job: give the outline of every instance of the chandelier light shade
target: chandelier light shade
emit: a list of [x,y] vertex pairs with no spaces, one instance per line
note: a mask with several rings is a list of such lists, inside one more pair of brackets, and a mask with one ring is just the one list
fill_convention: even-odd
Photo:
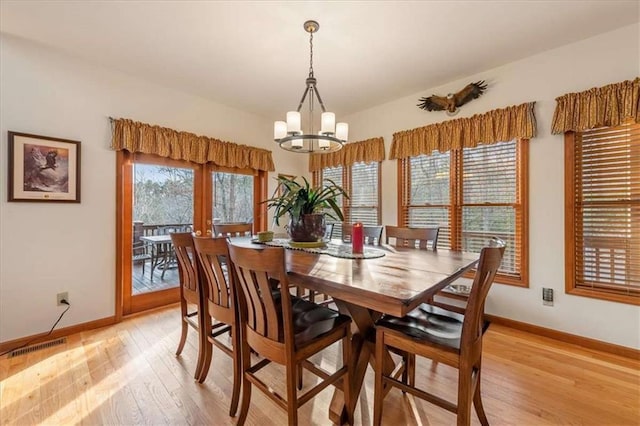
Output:
[[[317,80],[314,75],[313,64],[313,34],[319,30],[319,24],[315,21],[311,20],[304,23],[304,30],[310,34],[310,59],[309,74],[306,80],[306,87],[296,111],[287,112],[285,121],[274,121],[274,139],[282,149],[299,153],[328,153],[340,150],[347,141],[348,137],[348,123],[336,123],[335,113],[327,111],[317,88]],[[302,131],[301,110],[306,100],[308,101],[308,131]],[[322,111],[318,128],[314,127],[315,100],[316,99]]]

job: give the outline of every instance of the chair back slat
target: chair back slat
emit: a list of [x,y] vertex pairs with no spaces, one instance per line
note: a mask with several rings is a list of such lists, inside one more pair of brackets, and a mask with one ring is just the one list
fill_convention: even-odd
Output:
[[464,350],[467,348],[472,351],[475,342],[482,341],[478,339],[482,336],[484,325],[484,307],[486,298],[492,284],[500,266],[505,248],[504,242],[496,239],[492,246],[483,247],[480,253],[480,257],[465,311],[460,347]]
[[252,232],[252,223],[221,223],[217,224],[214,224],[213,227],[214,236],[235,237],[251,236]]
[[425,249],[437,250],[437,246],[439,231],[439,227],[413,228],[390,226],[386,226],[385,229],[386,239],[386,243],[390,245],[390,238],[395,240],[395,246]]
[[[230,259],[237,277],[237,281],[239,285],[247,307],[247,325],[258,334],[269,339],[282,343],[285,339],[282,330],[293,338],[293,330],[290,321],[286,319],[291,317],[291,302],[289,292],[283,289],[289,289],[285,269],[284,249],[280,247],[261,248],[257,249],[237,246],[229,243]],[[279,283],[281,291],[278,292],[273,283]],[[276,302],[276,297],[282,298]]]
[[230,278],[225,264],[228,253],[227,242],[226,238],[196,237],[194,240],[195,247],[201,268],[203,277],[206,284],[203,289],[203,295],[206,300],[213,304],[227,309],[234,308],[232,301],[233,300],[232,293],[233,290],[229,284]]
[[193,292],[197,291],[198,287],[198,276],[195,255],[196,257],[192,234],[188,231],[183,233],[171,233],[171,238],[178,263],[178,268],[180,281],[183,287]]

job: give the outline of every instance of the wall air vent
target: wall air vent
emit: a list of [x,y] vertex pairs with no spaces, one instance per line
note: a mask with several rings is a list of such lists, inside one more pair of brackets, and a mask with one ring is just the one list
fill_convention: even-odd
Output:
[[34,345],[25,347],[26,348],[17,349],[9,353],[8,359],[25,354],[48,348],[66,343],[66,338],[61,338],[54,340]]

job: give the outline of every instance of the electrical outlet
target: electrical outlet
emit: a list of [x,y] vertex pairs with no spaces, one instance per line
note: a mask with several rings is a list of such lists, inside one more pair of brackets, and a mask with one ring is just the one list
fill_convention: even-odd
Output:
[[553,289],[551,288],[543,288],[542,291],[542,295],[543,305],[548,306],[553,306],[554,298]]
[[60,302],[63,300],[64,300],[68,303],[69,303],[69,299],[68,292],[57,293],[57,305],[60,306],[64,304]]

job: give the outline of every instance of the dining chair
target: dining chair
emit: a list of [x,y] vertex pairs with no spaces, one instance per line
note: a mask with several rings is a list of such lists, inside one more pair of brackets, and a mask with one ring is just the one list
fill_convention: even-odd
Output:
[[[297,425],[297,409],[328,386],[333,385],[342,388],[347,406],[352,407],[348,362],[350,358],[351,318],[335,311],[291,295],[285,264],[285,253],[282,247],[249,248],[236,245],[230,240],[229,245],[230,258],[234,273],[234,283],[242,296],[244,307],[241,312],[242,336],[242,402],[238,424],[243,425],[247,417],[253,384],[287,412],[289,425]],[[342,339],[342,367],[331,373],[310,362],[308,358]],[[271,362],[283,365],[286,371],[286,399],[280,395],[255,374]],[[303,366],[323,380],[298,397],[301,370]],[[259,354],[263,359],[251,365],[250,350]]]
[[[190,326],[198,332],[199,349],[198,354],[198,359],[194,375],[194,378],[198,379],[204,354],[203,343],[200,334],[200,324],[199,313],[201,309],[199,277],[193,238],[190,232],[183,233],[172,233],[171,238],[177,260],[179,276],[180,286],[181,336],[176,353],[177,357],[181,354],[187,338],[188,328]],[[195,310],[189,311],[189,305],[195,305]]]
[[[380,245],[382,241],[383,226],[378,226],[364,225],[363,228],[364,239],[364,243],[370,245]],[[342,238],[344,242],[351,242],[352,229],[353,225],[352,224],[342,223]]]
[[[439,227],[435,226],[420,228],[413,228],[390,226],[385,226],[385,232],[386,244],[397,246],[418,248],[423,249],[429,249],[437,251],[437,247],[439,234]],[[461,302],[457,305],[445,302],[451,298],[441,291],[437,294],[438,300],[433,296],[428,299],[426,303],[463,314],[465,309]]]
[[150,253],[148,248],[144,242],[140,241],[133,243],[132,248],[132,260],[133,264],[137,264],[142,263],[142,274],[144,277],[145,271],[145,266],[147,261],[151,261],[152,257]]
[[[402,318],[385,315],[376,322],[376,352],[374,406],[374,425],[381,425],[383,400],[389,386],[399,388],[403,391],[430,402],[456,414],[458,426],[470,424],[471,410],[472,403],[482,425],[489,425],[481,400],[481,377],[482,337],[488,326],[484,319],[484,306],[486,297],[500,265],[505,247],[504,242],[498,240],[494,245],[481,248],[479,261],[466,311],[464,315],[424,303]],[[405,367],[409,372],[408,381],[404,383],[392,377],[383,375],[383,354],[386,349],[393,349],[425,357],[458,369],[458,379],[457,402],[453,403],[415,386],[415,360],[410,365]]]
[[[162,257],[162,269],[161,280],[164,280],[164,277],[167,270],[177,266],[177,259],[172,244],[158,244],[156,256]],[[191,225],[187,224],[178,224],[176,225],[170,225],[160,226],[156,228],[155,233],[157,235],[171,235],[174,233],[191,233]]]
[[334,223],[327,223],[326,226],[325,234],[324,235],[324,239],[327,241],[331,240],[333,235]]
[[390,244],[390,240],[395,243],[390,245],[414,248],[437,250],[437,246],[439,233],[439,227],[412,228],[392,226],[385,226],[385,238],[386,244]]
[[[234,417],[237,411],[240,393],[241,375],[240,327],[239,323],[236,291],[231,282],[232,277],[228,272],[226,261],[228,255],[227,238],[195,237],[194,240],[197,257],[201,269],[201,290],[202,300],[200,322],[203,331],[202,335],[204,352],[200,372],[197,379],[201,383],[205,381],[211,364],[214,345],[233,359],[233,387],[229,415]],[[216,337],[229,332],[232,340],[232,347],[228,347]]]
[[234,237],[251,236],[253,223],[219,223],[217,224],[213,224],[213,232],[216,237],[222,236],[227,237]]

